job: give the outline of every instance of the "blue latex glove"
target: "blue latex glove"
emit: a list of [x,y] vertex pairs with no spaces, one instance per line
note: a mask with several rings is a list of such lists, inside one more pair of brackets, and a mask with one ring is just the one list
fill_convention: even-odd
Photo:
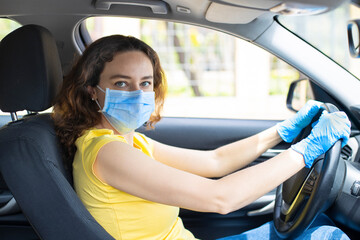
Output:
[[308,137],[295,144],[291,146],[292,149],[302,154],[307,168],[310,168],[312,165],[314,160],[322,154],[323,154],[330,149],[330,147],[340,139],[342,139],[342,147],[346,144],[349,138],[351,125],[349,120],[344,112],[340,112],[328,113],[325,110],[320,117],[319,120],[314,127]]
[[286,142],[292,142],[295,138],[301,131],[301,130],[309,124],[314,116],[317,114],[322,104],[322,103],[314,100],[310,100],[305,104],[306,105],[299,110],[295,115],[288,119],[281,122],[276,125],[278,133],[282,139]]

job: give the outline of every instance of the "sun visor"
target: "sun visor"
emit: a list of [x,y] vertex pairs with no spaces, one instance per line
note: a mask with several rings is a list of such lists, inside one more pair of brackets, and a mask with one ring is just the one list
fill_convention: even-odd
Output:
[[284,2],[285,1],[277,0],[220,0],[218,1],[213,1],[215,2],[229,4],[233,4],[231,5],[238,6],[252,8],[265,9],[269,9]]
[[217,23],[236,24],[246,24],[254,20],[264,14],[267,13],[275,15],[310,15],[317,14],[331,10],[335,8],[346,0],[311,0],[313,1],[305,0],[212,0],[205,15],[206,20]]
[[267,11],[263,10],[251,9],[241,7],[237,7],[229,5],[225,5],[212,2],[214,3],[211,3],[206,13],[205,17],[208,21],[217,23],[240,24],[246,24],[252,21]]

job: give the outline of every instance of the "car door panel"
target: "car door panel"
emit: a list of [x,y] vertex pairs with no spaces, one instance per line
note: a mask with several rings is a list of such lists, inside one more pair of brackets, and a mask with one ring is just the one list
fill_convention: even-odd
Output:
[[[164,118],[158,123],[156,124],[155,129],[149,130],[142,129],[139,131],[144,133],[151,138],[160,142],[175,146],[194,149],[209,150],[253,135],[259,132],[275,125],[278,121],[274,120],[245,120],[227,119],[183,118],[167,117],[169,118]],[[282,143],[275,148],[280,149],[283,145],[286,149],[289,144]]]

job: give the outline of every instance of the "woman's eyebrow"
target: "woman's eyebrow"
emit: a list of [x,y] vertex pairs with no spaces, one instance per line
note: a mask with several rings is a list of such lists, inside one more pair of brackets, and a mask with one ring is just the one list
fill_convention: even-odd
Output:
[[110,76],[110,79],[120,78],[127,79],[131,79],[131,77],[129,76],[124,75],[120,74],[117,74]]
[[153,79],[153,75],[150,75],[142,77],[142,79]]
[[[110,79],[122,78],[123,79],[131,79],[131,77],[126,75],[118,74],[116,74],[111,76],[110,75]],[[153,79],[153,76],[151,75],[147,75],[149,76],[145,76],[140,79]]]

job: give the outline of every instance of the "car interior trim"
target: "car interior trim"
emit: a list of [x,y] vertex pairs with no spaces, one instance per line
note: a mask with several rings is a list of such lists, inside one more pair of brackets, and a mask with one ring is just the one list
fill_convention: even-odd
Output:
[[112,5],[128,5],[146,7],[152,8],[151,9],[154,14],[167,14],[168,12],[167,6],[165,2],[157,0],[130,0],[132,1],[126,0],[96,0],[95,3],[95,8],[99,10],[109,10]]

